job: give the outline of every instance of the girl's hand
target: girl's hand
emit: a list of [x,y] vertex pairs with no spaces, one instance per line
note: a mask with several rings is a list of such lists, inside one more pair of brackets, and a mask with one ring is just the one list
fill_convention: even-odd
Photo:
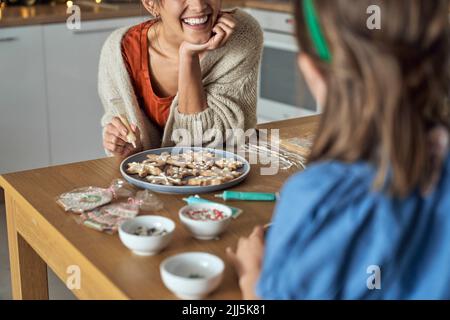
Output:
[[229,246],[226,251],[229,258],[233,264],[239,278],[239,283],[245,299],[255,299],[257,294],[253,291],[260,274],[264,250],[264,231],[262,226],[256,226],[250,236],[246,238],[244,237],[239,239],[237,248],[235,253]]
[[142,144],[140,138],[140,133],[139,128],[135,125],[131,125],[131,129],[136,137],[136,148],[134,148],[132,144],[127,142],[127,138],[128,130],[118,117],[114,117],[110,123],[106,127],[105,133],[103,139],[103,145],[105,149],[109,151],[115,156],[121,158],[125,158],[132,154],[136,153],[142,150]]
[[231,35],[234,31],[236,24],[236,20],[232,16],[232,12],[221,12],[218,17],[217,21],[212,30],[214,34],[205,44],[194,44],[187,42],[183,42],[180,48],[180,54],[185,54],[189,55],[198,54],[203,52],[207,50],[214,50],[223,47],[226,43]]

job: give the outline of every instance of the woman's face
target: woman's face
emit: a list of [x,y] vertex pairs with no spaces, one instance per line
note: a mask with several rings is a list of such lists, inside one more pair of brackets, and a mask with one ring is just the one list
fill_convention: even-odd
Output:
[[201,44],[205,43],[210,39],[213,27],[216,21],[221,8],[221,4],[222,0],[160,0],[156,7],[160,15],[166,34],[176,38],[180,43],[184,41],[196,44]]

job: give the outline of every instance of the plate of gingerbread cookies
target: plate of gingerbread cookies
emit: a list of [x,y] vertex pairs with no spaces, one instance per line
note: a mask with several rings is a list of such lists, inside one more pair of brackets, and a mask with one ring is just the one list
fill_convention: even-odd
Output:
[[236,154],[227,151],[209,148],[195,147],[170,147],[144,151],[131,156],[126,159],[121,163],[120,168],[121,173],[128,182],[138,187],[161,193],[192,194],[211,192],[224,189],[229,188],[243,181],[248,175],[250,171],[250,165],[246,159]]

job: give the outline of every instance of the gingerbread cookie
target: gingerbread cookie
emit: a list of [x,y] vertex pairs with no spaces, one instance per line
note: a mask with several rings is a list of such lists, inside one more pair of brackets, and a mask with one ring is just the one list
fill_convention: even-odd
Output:
[[188,164],[190,162],[186,160],[183,156],[183,154],[179,154],[177,155],[172,155],[167,159],[166,163],[169,165],[185,168]]
[[145,163],[149,163],[155,166],[160,167],[164,167],[166,164],[168,159],[170,158],[170,154],[168,152],[164,152],[159,155],[155,154],[151,154],[147,155],[147,159],[142,162]]
[[147,163],[143,163],[133,162],[128,164],[128,166],[127,173],[134,174],[138,174],[140,178],[141,177],[145,177],[148,175],[158,175],[162,173],[162,171],[160,168]]
[[192,186],[206,186],[219,185],[224,183],[225,179],[222,177],[214,176],[206,177],[202,176],[198,176],[187,180],[187,185]]
[[147,176],[146,179],[149,182],[154,184],[163,185],[171,185],[180,186],[185,184],[186,183],[179,178],[175,178],[167,176],[166,175],[162,173],[161,175],[157,175]]
[[188,151],[182,154],[185,160],[192,163],[211,162],[213,163],[215,159],[215,155],[212,153],[208,151],[200,151],[198,152]]
[[182,179],[189,176],[195,176],[199,175],[199,170],[195,169],[191,169],[186,167],[168,166],[165,172],[167,176],[174,178],[178,178]]
[[243,163],[239,161],[232,159],[223,158],[216,161],[215,160],[215,165],[220,168],[222,169],[227,168],[233,171],[234,171],[242,167],[243,165]]
[[221,169],[217,167],[212,167],[211,169],[205,170],[200,170],[200,174],[201,176],[210,177],[215,177],[215,176],[219,177],[223,177],[226,181],[232,180],[240,176],[241,174],[240,172],[236,171],[231,171],[229,168]]

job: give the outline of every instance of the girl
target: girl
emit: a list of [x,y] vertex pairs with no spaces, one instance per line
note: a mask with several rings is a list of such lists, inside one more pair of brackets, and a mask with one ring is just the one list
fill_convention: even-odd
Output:
[[[338,0],[296,0],[297,35],[303,52],[299,57],[299,64],[318,102],[325,106],[307,170],[292,177],[284,187],[265,244],[261,227],[257,227],[250,236],[239,241],[237,251],[227,250],[237,269],[244,298],[293,299],[450,299],[450,159],[448,150],[450,118],[448,101],[449,83],[449,53],[448,1],[406,0]],[[366,13],[370,5],[377,5],[381,14],[381,29],[370,30],[365,23],[370,16]]]
[[[123,158],[144,149],[173,145],[183,139],[183,143],[199,136],[203,146],[217,146],[223,143],[222,137],[227,129],[249,129],[256,125],[257,78],[262,47],[262,32],[256,20],[241,10],[226,12],[221,11],[221,0],[142,0],[143,6],[156,18],[133,27],[119,29],[108,38],[102,50],[99,68],[99,94],[106,113],[102,116],[103,144],[107,154]],[[125,113],[137,139],[135,147],[127,141],[128,130],[118,117],[118,113]],[[119,97],[121,104],[113,103]],[[213,133],[202,136],[208,130]]]

